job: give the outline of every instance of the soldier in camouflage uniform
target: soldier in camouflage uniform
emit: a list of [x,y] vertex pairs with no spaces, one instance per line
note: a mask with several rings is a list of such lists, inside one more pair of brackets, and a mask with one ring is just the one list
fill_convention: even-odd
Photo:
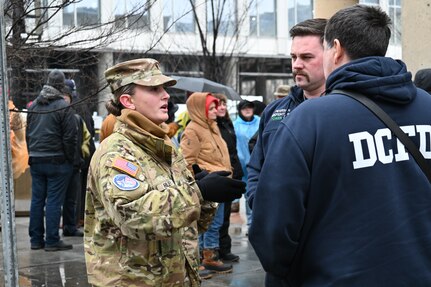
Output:
[[216,207],[215,201],[223,202],[228,198],[217,198],[214,185],[228,185],[235,190],[229,197],[239,198],[245,190],[244,186],[227,177],[216,174],[205,175],[198,183],[187,169],[183,156],[175,149],[167,134],[168,129],[163,122],[168,118],[167,109],[169,96],[163,87],[174,85],[176,81],[161,73],[158,62],[152,59],[138,59],[118,64],[104,73],[115,97],[107,104],[108,111],[117,116],[114,133],[104,140],[94,154],[90,164],[86,202],[84,247],[89,283],[98,286],[200,286],[200,279],[198,274],[199,256],[197,243],[198,229],[204,230],[209,225]]

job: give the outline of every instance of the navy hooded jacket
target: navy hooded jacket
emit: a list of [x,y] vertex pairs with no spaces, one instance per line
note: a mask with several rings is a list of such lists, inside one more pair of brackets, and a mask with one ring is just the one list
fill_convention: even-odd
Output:
[[279,125],[284,118],[290,114],[298,105],[304,101],[303,90],[295,85],[291,90],[288,96],[273,102],[267,106],[262,114],[258,131],[258,139],[254,147],[248,164],[247,165],[248,176],[246,197],[250,208],[253,208],[253,202],[260,174],[268,148]]
[[249,238],[266,272],[280,280],[281,284],[266,284],[272,287],[287,286],[431,286],[431,185],[415,161],[385,125],[364,106],[355,100],[340,94],[330,94],[333,89],[345,89],[361,93],[371,98],[397,122],[416,144],[431,165],[431,95],[413,85],[410,74],[403,62],[383,57],[369,57],[349,62],[336,70],[327,79],[327,96],[304,102],[282,121],[268,151],[256,192],[253,211],[253,221],[249,234]]

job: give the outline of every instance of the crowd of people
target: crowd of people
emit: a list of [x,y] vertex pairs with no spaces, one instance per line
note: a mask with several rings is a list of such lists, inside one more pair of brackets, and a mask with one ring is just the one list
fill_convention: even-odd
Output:
[[329,19],[307,19],[290,29],[292,69],[295,86],[281,85],[274,91],[275,100],[267,106],[260,102],[240,101],[237,106],[237,118],[232,121],[227,110],[228,98],[222,94],[203,92],[190,93],[187,100],[187,111],[175,120],[177,108],[164,88],[176,85],[176,80],[163,74],[156,59],[144,58],[122,62],[104,71],[113,96],[106,104],[109,115],[102,124],[100,146],[94,149],[94,125],[88,110],[70,104],[79,101],[74,82],[58,70],[51,71],[41,92],[29,107],[24,139],[23,132],[11,136],[14,170],[18,176],[29,166],[32,180],[29,233],[31,250],[59,251],[73,249],[72,245],[61,239],[59,226],[63,236],[83,237],[88,279],[93,286],[200,286],[201,280],[232,271],[240,257],[233,253],[229,231],[231,212],[237,210],[239,199],[244,195],[249,239],[266,273],[265,286],[430,286],[431,196],[427,171],[423,171],[383,122],[360,103],[344,95],[349,92],[361,93],[376,103],[411,137],[429,165],[431,126],[428,109],[431,104],[431,68],[418,71],[414,79],[402,61],[385,57],[390,37],[390,17],[377,7],[356,5],[340,10]]

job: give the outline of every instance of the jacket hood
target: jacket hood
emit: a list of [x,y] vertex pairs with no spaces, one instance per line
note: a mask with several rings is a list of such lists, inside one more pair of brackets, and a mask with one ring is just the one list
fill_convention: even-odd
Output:
[[367,57],[352,61],[338,68],[331,73],[326,82],[327,95],[334,89],[339,89],[355,91],[369,96],[379,100],[400,104],[406,104],[412,101],[416,95],[416,88],[411,80],[412,76],[407,70],[406,65],[401,61],[386,57]]
[[206,99],[208,95],[212,95],[209,93],[193,93],[188,99],[186,103],[190,119],[196,123],[203,127],[208,127],[214,124],[216,125],[216,121],[210,121],[206,116]]
[[58,99],[63,99],[63,93],[57,89],[49,85],[44,85],[37,99],[38,103],[44,105],[46,105],[51,101]]

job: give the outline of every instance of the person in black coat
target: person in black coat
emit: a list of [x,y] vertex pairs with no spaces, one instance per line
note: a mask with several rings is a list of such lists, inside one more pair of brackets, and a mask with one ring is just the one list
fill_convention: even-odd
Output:
[[89,147],[90,155],[83,158],[83,162],[80,167],[81,171],[79,180],[79,188],[80,190],[76,202],[76,227],[83,227],[84,216],[85,202],[87,182],[87,176],[91,158],[94,153],[96,149],[94,139],[95,133],[94,122],[89,106],[89,102],[85,100],[81,99],[77,92],[77,88],[74,80],[68,79],[65,82],[67,89],[71,91],[73,109],[74,109],[76,115],[79,115],[81,121],[83,121],[91,136],[90,138]]
[[65,87],[65,77],[63,72],[55,69],[49,73],[47,82],[43,87],[39,95],[33,102],[28,110],[26,132],[26,139],[29,156],[30,171],[32,179],[32,194],[30,210],[29,235],[32,250],[45,249],[45,251],[56,251],[72,249],[73,246],[60,240],[59,229],[62,208],[66,192],[73,170],[73,165],[77,142],[77,132],[74,114],[68,103],[63,98]]
[[[233,171],[232,178],[235,179],[241,179],[243,175],[242,168],[237,154],[236,143],[236,137],[233,125],[228,113],[226,105],[227,101],[227,97],[222,94],[213,94],[214,97],[218,98],[220,102],[217,113],[217,124],[220,130],[222,137],[226,143],[228,148],[231,163]],[[225,262],[234,262],[239,260],[239,256],[231,253],[231,239],[229,233],[231,206],[231,202],[226,202],[224,205],[224,219],[223,224],[219,231],[219,257]]]

